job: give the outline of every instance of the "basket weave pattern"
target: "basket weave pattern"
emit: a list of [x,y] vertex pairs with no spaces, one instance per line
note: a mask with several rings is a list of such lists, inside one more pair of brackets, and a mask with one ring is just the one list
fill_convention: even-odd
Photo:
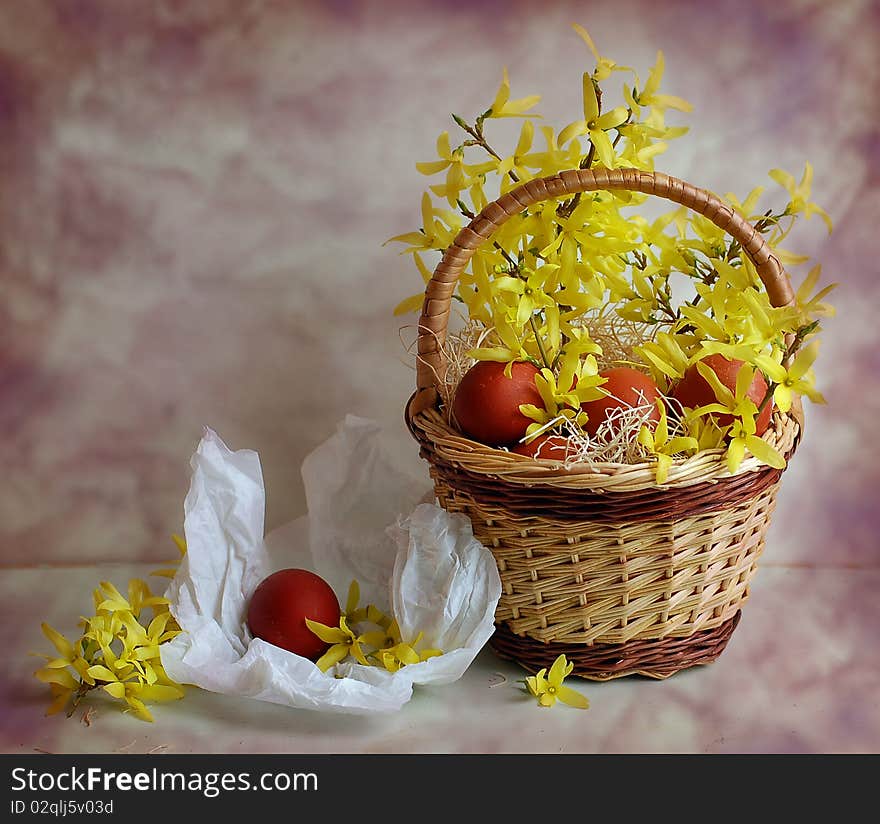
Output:
[[527,634],[540,641],[571,644],[624,643],[631,640],[685,635],[717,627],[733,616],[748,597],[748,585],[765,542],[764,527],[774,507],[778,483],[758,495],[719,514],[702,515],[674,521],[647,521],[615,525],[583,521],[561,531],[555,520],[536,517],[512,520],[499,507],[486,508],[441,482],[435,487],[439,501],[446,510],[464,512],[471,519],[476,537],[494,553],[502,581],[502,593],[495,620],[506,623],[515,634]]
[[[429,465],[439,505],[469,517],[476,537],[494,553],[502,582],[502,595],[496,611],[496,633],[491,642],[499,654],[534,672],[564,652],[580,676],[600,681],[636,673],[662,679],[684,668],[710,662],[720,654],[737,624],[762,550],[783,474],[748,457],[734,476],[728,474],[722,449],[675,460],[664,486],[657,486],[653,464],[581,464],[569,467],[554,461],[540,461],[473,442],[452,427],[438,400],[446,366],[443,353],[452,293],[474,250],[509,217],[538,200],[602,188],[631,190],[660,195],[702,213],[738,240],[756,268],[774,306],[787,305],[794,299],[789,280],[761,235],[743,217],[710,193],[663,174],[628,170],[576,170],[524,184],[488,206],[464,229],[440,261],[427,288],[420,324],[416,390],[407,407],[407,423]],[[776,412],[765,439],[789,459],[803,432],[798,403],[787,416]]]

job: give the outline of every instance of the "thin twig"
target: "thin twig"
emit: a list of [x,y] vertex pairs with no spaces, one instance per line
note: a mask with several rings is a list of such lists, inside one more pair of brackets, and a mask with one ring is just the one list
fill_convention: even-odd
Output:
[[[801,327],[795,332],[794,337],[783,355],[782,363],[787,364],[800,348],[806,336],[815,330],[817,323],[812,323]],[[757,414],[759,414],[766,408],[779,384],[768,380],[768,386],[764,396],[758,407]]]
[[[471,126],[462,118],[454,114],[452,116],[457,125],[458,125],[475,140],[473,143],[468,142],[469,145],[477,145],[481,147],[488,153],[500,162],[502,161],[502,157],[490,146],[483,135],[481,125],[479,128]],[[509,170],[508,174],[513,182],[518,183],[519,179],[513,170]],[[479,119],[477,123],[482,123]]]
[[532,314],[529,319],[541,357],[543,363],[546,368],[550,369],[551,365],[549,361],[545,350],[535,321],[534,314]]

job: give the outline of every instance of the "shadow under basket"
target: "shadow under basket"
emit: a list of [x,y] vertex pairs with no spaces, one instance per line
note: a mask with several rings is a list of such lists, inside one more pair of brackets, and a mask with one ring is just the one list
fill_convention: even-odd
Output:
[[[635,675],[662,679],[684,669],[712,662],[722,653],[739,621],[763,547],[783,473],[747,456],[735,474],[730,475],[722,448],[674,460],[664,485],[657,485],[654,464],[574,464],[535,459],[476,443],[455,430],[446,413],[449,391],[443,347],[454,286],[474,252],[506,219],[542,199],[604,188],[638,191],[662,196],[700,212],[735,237],[752,260],[774,306],[788,305],[793,298],[789,279],[760,234],[744,218],[712,194],[664,174],[622,170],[576,170],[522,185],[488,206],[464,229],[445,253],[428,284],[419,325],[416,391],[407,405],[405,420],[429,466],[438,503],[448,511],[462,513],[470,519],[475,536],[494,554],[502,584],[491,645],[497,654],[532,672],[551,665],[561,652],[574,664],[573,674],[596,681]],[[790,460],[802,435],[801,407],[797,400],[789,414],[775,412],[763,439]]]

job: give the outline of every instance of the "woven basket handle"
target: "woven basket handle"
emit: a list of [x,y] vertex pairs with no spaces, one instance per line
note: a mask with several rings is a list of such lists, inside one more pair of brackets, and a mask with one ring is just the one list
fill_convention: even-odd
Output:
[[762,235],[739,213],[712,193],[664,173],[625,169],[594,168],[562,171],[557,175],[532,180],[513,189],[485,207],[466,227],[462,228],[439,262],[427,287],[419,324],[416,391],[406,408],[408,419],[437,403],[439,385],[444,380],[447,366],[443,348],[445,342],[453,293],[457,282],[477,248],[489,240],[496,230],[510,218],[530,206],[543,200],[598,190],[626,190],[659,196],[683,205],[707,218],[737,241],[753,263],[774,307],[790,305],[795,299],[789,278]]

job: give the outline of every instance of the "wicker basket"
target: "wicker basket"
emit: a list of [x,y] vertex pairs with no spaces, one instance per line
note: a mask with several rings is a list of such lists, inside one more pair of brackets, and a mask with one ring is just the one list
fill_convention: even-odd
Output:
[[[788,305],[794,299],[789,279],[760,233],[733,209],[711,193],[665,174],[626,169],[574,170],[525,183],[490,204],[460,232],[439,263],[428,284],[419,325],[416,390],[406,406],[406,421],[428,463],[440,506],[470,517],[476,537],[494,553],[503,585],[491,644],[497,653],[534,673],[565,652],[577,675],[594,681],[637,674],[662,679],[690,666],[712,662],[723,651],[738,621],[762,552],[782,473],[747,457],[735,475],[728,474],[723,449],[676,460],[663,487],[657,485],[652,463],[565,466],[496,449],[469,440],[448,423],[440,401],[446,366],[443,350],[454,288],[472,255],[508,218],[538,201],[602,189],[628,190],[663,197],[701,213],[737,240],[753,262],[773,306]],[[798,401],[786,416],[776,411],[764,439],[790,459],[802,433],[802,410]]]

